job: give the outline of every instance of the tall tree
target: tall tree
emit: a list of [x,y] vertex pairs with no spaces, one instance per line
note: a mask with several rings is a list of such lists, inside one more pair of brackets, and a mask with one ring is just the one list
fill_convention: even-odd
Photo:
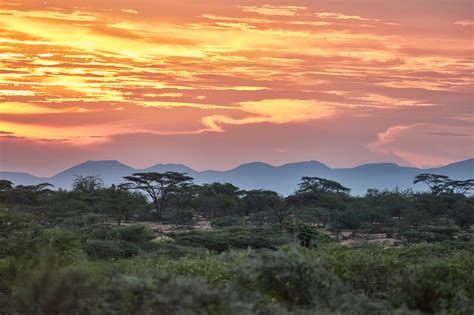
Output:
[[424,173],[416,176],[415,177],[413,181],[414,184],[421,183],[423,183],[427,185],[433,195],[438,195],[442,193],[445,192],[446,188],[447,188],[447,184],[450,180],[448,176],[434,174]]
[[119,226],[125,220],[130,219],[130,217],[137,213],[145,208],[147,204],[146,199],[144,196],[137,192],[130,192],[127,187],[128,186],[122,184],[117,186],[113,185],[103,190],[103,197],[101,203],[101,210],[102,210],[114,217]]
[[448,176],[442,175],[424,173],[419,175],[415,176],[413,183],[416,184],[421,182],[427,185],[430,190],[432,194],[437,195],[444,193],[451,193],[466,194],[474,189],[474,179],[460,180],[451,180]]
[[446,182],[447,190],[452,193],[462,194],[464,195],[470,192],[474,189],[474,179],[469,179],[465,180],[453,180]]
[[299,185],[297,193],[349,193],[350,189],[335,181],[317,177],[303,177],[301,182]]
[[245,206],[245,214],[248,215],[251,213],[253,213],[267,210],[273,203],[274,199],[278,197],[278,193],[268,190],[261,189],[257,190],[243,191],[244,196],[243,198],[243,202]]
[[275,196],[275,197],[270,200],[269,208],[276,218],[277,219],[280,230],[283,231],[286,221],[293,216],[294,212],[294,208],[288,200],[278,195]]
[[146,193],[151,199],[158,215],[158,220],[162,220],[163,213],[166,206],[166,202],[172,197],[176,197],[182,190],[190,187],[193,182],[193,178],[184,173],[172,172],[161,173],[153,172],[148,173],[136,173],[131,176],[124,177],[128,182],[128,187],[131,189],[140,190]]
[[0,192],[3,191],[7,191],[13,189],[14,185],[13,182],[12,182],[8,180],[2,180],[4,179],[0,180]]
[[240,210],[242,209],[241,200],[242,191],[237,187],[229,183],[211,183],[196,187],[195,192],[196,192],[196,196],[194,204],[196,209],[212,220],[216,217],[232,215],[230,216],[239,215]]
[[100,176],[85,176],[79,175],[81,176],[75,176],[72,186],[74,191],[84,193],[94,193],[104,188],[104,182],[101,178]]

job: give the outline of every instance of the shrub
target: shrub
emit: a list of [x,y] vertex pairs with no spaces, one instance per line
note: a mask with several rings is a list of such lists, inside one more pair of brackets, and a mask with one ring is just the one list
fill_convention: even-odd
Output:
[[248,282],[252,283],[254,287],[261,292],[289,306],[293,305],[297,305],[305,307],[325,307],[334,308],[338,303],[338,298],[346,292],[345,288],[335,274],[328,270],[326,265],[321,258],[316,256],[310,252],[302,249],[292,248],[289,249],[265,253],[255,262],[253,266],[246,266],[250,268],[246,273]]
[[133,225],[129,226],[126,226],[118,228],[117,229],[120,239],[128,242],[139,243],[143,243],[151,240],[155,238],[156,237],[153,232],[146,227],[141,225]]
[[173,242],[148,242],[140,246],[143,250],[152,255],[156,255],[165,256],[174,259],[191,256],[196,257],[203,256],[208,254],[208,250],[204,248],[197,248],[185,246],[178,245]]
[[195,315],[213,314],[218,315],[222,314],[237,315],[251,314],[251,305],[244,303],[239,300],[237,295],[227,288],[211,287],[207,284],[196,279],[178,278],[166,283],[156,283],[142,278],[130,277],[124,277],[107,284],[104,286],[101,300],[95,307],[95,314],[143,314],[145,315],[158,313],[168,315],[174,314]]
[[471,257],[464,258],[463,257],[454,259],[438,259],[429,261],[425,261],[423,265],[413,265],[404,272],[398,274],[392,288],[390,297],[395,306],[406,305],[411,309],[419,310],[425,313],[433,313],[444,312],[448,314],[464,314],[465,301],[474,300],[474,277],[472,274],[472,266],[474,266],[474,259]]
[[118,259],[129,258],[138,255],[140,251],[140,249],[136,244],[129,242],[121,240],[92,240],[87,242],[85,249],[87,254],[90,259]]
[[403,241],[407,243],[412,243],[433,242],[439,242],[449,240],[449,238],[447,235],[438,233],[431,232],[418,230],[404,230],[406,231],[401,231],[400,235]]
[[178,244],[185,246],[191,246],[204,247],[218,252],[222,252],[231,249],[256,248],[275,248],[276,246],[284,244],[286,241],[279,231],[269,229],[248,227],[232,227],[214,231],[194,231],[183,233],[169,234]]
[[327,243],[331,241],[330,237],[321,233],[317,228],[309,224],[301,222],[294,222],[288,226],[287,229],[288,232],[293,235],[297,238],[301,246],[305,247],[309,247],[316,244]]
[[60,256],[62,260],[67,261],[74,261],[85,257],[84,256],[82,240],[81,235],[75,231],[63,229],[53,229],[43,230],[35,240],[36,252],[39,253],[46,248],[55,252]]
[[92,229],[91,231],[86,234],[88,234],[88,238],[92,239],[103,240],[116,240],[120,239],[120,234],[118,231],[118,229],[111,226],[109,226],[103,225],[105,226],[101,226],[93,228]]
[[396,252],[384,249],[377,246],[370,246],[359,248],[349,248],[338,247],[326,256],[331,269],[338,277],[346,283],[351,285],[357,292],[369,295],[382,297],[387,295],[394,276],[404,268],[404,264],[399,260]]
[[195,211],[192,209],[172,209],[167,215],[164,219],[167,223],[179,225],[192,225],[194,222]]
[[14,282],[16,271],[15,265],[13,259],[0,259],[0,314],[12,314],[11,307],[11,290]]
[[245,220],[241,217],[235,216],[225,216],[227,217],[218,218],[214,220],[210,223],[213,228],[222,228],[236,226],[240,226],[245,224]]
[[15,280],[12,291],[12,301],[14,314],[80,314],[87,313],[86,309],[94,295],[95,289],[91,272],[84,266],[71,265],[65,266],[57,253],[46,251],[41,254],[36,263],[23,265],[19,267],[19,271]]
[[31,216],[19,214],[12,211],[4,210],[0,208],[0,259],[12,255],[17,255],[22,253],[29,249],[29,244],[26,240],[32,239],[32,235],[36,228]]

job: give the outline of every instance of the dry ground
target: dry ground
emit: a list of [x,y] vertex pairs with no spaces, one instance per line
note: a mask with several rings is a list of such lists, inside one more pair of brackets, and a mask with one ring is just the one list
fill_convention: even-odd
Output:
[[[400,245],[400,240],[395,238],[387,237],[387,235],[383,233],[375,234],[363,233],[353,230],[349,230],[343,231],[337,234],[333,233],[322,228],[318,228],[320,232],[338,240],[340,244],[348,246],[353,246],[364,243],[375,243],[384,245],[388,247],[395,247]],[[172,239],[166,234],[173,233],[179,233],[193,231],[212,231],[213,229],[208,220],[201,219],[191,226],[183,226],[171,224],[160,224],[162,223],[140,221],[134,222],[126,222],[122,223],[123,226],[132,225],[141,225],[145,226],[151,230],[157,235],[154,241],[158,242],[161,241],[168,241]]]

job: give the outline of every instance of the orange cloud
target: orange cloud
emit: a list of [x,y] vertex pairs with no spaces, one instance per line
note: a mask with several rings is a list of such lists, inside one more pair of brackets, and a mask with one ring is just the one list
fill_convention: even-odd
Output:
[[461,126],[435,125],[423,123],[418,123],[412,125],[391,127],[384,132],[379,133],[377,141],[370,143],[369,148],[374,151],[388,156],[393,155],[413,165],[420,167],[427,167],[445,165],[453,161],[460,160],[466,157],[474,156],[474,134],[472,126]]
[[307,9],[307,8],[303,6],[280,6],[266,5],[261,6],[244,6],[240,7],[243,12],[247,12],[256,13],[263,15],[278,16],[294,16],[300,14],[298,13]]
[[[399,142],[410,142],[408,134],[418,141],[427,140],[412,135],[423,126],[425,132],[439,124],[454,132],[472,122],[467,117],[472,114],[473,62],[472,34],[466,27],[472,25],[469,0],[461,0],[453,4],[447,0],[426,8],[420,0],[405,2],[386,1],[382,4],[353,4],[349,1],[338,4],[328,0],[314,2],[298,0],[288,5],[277,5],[273,2],[198,0],[184,6],[177,2],[142,0],[122,2],[119,7],[113,0],[73,2],[52,0],[46,2],[24,1],[0,4],[0,129],[32,141],[61,139],[69,143],[103,143],[123,134],[148,134],[166,137],[181,136],[224,137],[255,128],[278,128],[280,135],[290,133],[294,138],[274,145],[281,152],[306,158],[308,144],[293,147],[305,130],[326,121],[331,132],[317,131],[337,138],[328,147],[337,152],[338,143],[348,144],[342,139],[351,138],[356,148],[364,148],[367,160],[381,156],[412,163],[423,160],[439,161],[469,156],[469,152],[463,151],[458,155],[439,152],[435,148],[420,150],[398,146]],[[268,147],[269,153],[261,159],[273,155],[276,149]],[[418,126],[402,130],[392,126]],[[447,139],[439,135],[431,135],[430,139]],[[398,145],[392,151],[391,142]]]

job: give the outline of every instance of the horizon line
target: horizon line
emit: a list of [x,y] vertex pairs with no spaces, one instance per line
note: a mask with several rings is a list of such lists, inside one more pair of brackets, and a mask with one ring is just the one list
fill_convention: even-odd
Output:
[[290,162],[276,165],[261,161],[245,162],[228,169],[220,170],[211,169],[197,170],[185,164],[179,163],[156,163],[150,166],[142,168],[138,168],[131,166],[128,164],[115,159],[91,160],[87,160],[69,167],[57,172],[50,176],[39,176],[32,173],[21,171],[14,171],[0,170],[0,173],[13,173],[30,175],[38,178],[45,179],[51,178],[56,176],[75,167],[88,163],[99,162],[115,162],[138,171],[142,171],[162,164],[163,166],[170,165],[183,166],[190,169],[195,172],[202,173],[211,171],[214,172],[229,172],[245,165],[258,164],[263,164],[274,168],[278,168],[294,164],[312,163],[311,162],[320,164],[333,170],[352,169],[369,165],[383,165],[381,164],[395,165],[401,168],[409,168],[423,170],[427,170],[445,167],[455,164],[468,161],[474,159],[474,157],[464,159],[442,165],[427,167],[406,166],[393,162],[375,162],[362,164],[351,167],[332,167],[322,162],[315,160],[305,160],[294,162]]

